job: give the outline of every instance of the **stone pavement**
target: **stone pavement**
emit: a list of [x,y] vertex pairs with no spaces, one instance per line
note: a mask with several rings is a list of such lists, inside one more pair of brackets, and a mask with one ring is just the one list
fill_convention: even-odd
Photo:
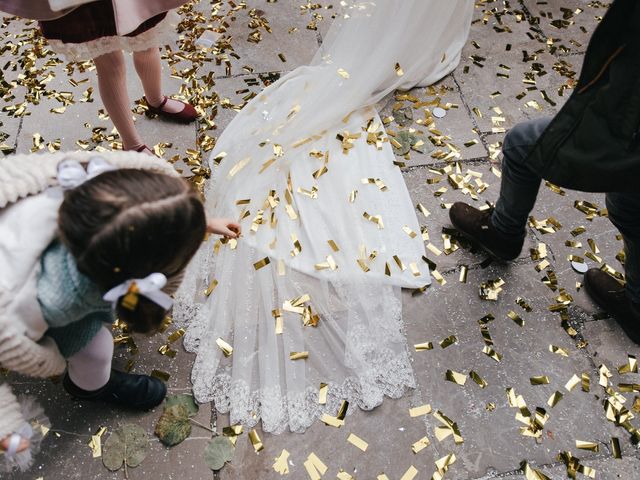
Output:
[[[354,411],[339,430],[317,421],[305,434],[270,435],[257,430],[265,448],[257,454],[245,433],[238,438],[233,460],[221,472],[211,472],[202,457],[211,434],[197,426],[188,440],[168,450],[153,438],[150,454],[140,467],[128,470],[131,479],[280,479],[272,466],[284,448],[290,453],[288,479],[310,479],[302,463],[314,452],[329,468],[321,478],[394,479],[430,479],[438,469],[449,479],[540,479],[535,469],[556,480],[577,469],[577,478],[640,479],[640,457],[626,429],[607,419],[606,406],[610,406],[609,417],[627,414],[632,429],[639,427],[633,413],[640,413],[639,374],[619,372],[639,350],[586,296],[566,256],[581,256],[591,267],[606,264],[619,272],[621,243],[605,212],[603,195],[559,190],[543,185],[522,256],[508,265],[487,264],[484,256],[449,234],[447,207],[456,200],[474,201],[447,176],[458,172],[478,190],[477,204],[495,201],[499,190],[499,152],[504,133],[519,121],[556,113],[571,92],[589,37],[609,2],[577,0],[477,1],[472,31],[459,68],[432,88],[418,89],[382,103],[383,116],[394,116],[387,128],[390,133],[412,132],[426,141],[398,158],[414,203],[423,205],[430,214],[417,213],[429,236],[428,258],[435,263],[442,278],[422,295],[404,294],[404,315],[409,346],[432,341],[433,350],[411,349],[418,388],[397,400],[388,399],[372,412]],[[180,37],[167,47],[167,87],[199,101],[209,119],[198,126],[176,126],[135,114],[137,124],[148,143],[156,145],[187,175],[204,173],[200,165],[215,138],[251,94],[280,75],[310,60],[329,26],[332,2],[306,3],[301,0],[230,2],[201,1],[184,12]],[[102,109],[90,63],[72,68],[54,58],[33,36],[33,23],[5,19],[1,32],[2,98],[0,120],[2,151],[22,153],[40,149],[109,148],[116,139]],[[17,392],[36,395],[54,424],[32,471],[2,477],[16,479],[123,478],[124,472],[108,472],[86,444],[101,425],[111,431],[124,421],[142,425],[151,436],[160,411],[142,414],[115,411],[107,407],[70,401],[58,384],[12,376],[8,377]],[[172,359],[156,351],[178,327],[172,326],[157,338],[136,338],[138,354],[132,354],[132,344],[118,346],[118,365],[134,360],[133,371],[148,373],[155,369],[171,374],[167,383],[171,393],[189,392],[191,355],[172,343],[179,353]],[[193,41],[206,25],[225,26],[231,40],[225,52],[194,52]],[[439,435],[450,430],[435,414],[411,417],[408,409],[426,404],[455,422],[463,443]],[[229,418],[202,404],[197,420],[221,433]],[[479,298],[479,285],[500,278],[505,282],[495,302]],[[369,444],[364,453],[346,440],[352,432]],[[143,94],[132,73],[129,82],[132,100]],[[424,116],[437,105],[446,108],[444,119]],[[619,439],[623,458],[613,458],[611,437]],[[413,454],[412,445],[426,436],[431,445]],[[438,343],[453,334],[458,341],[444,349]],[[560,452],[568,452],[581,460],[561,461]],[[575,441],[592,442],[580,450]],[[477,322],[490,313],[495,320]],[[448,370],[458,383],[445,379]],[[537,437],[522,435],[539,430]]]

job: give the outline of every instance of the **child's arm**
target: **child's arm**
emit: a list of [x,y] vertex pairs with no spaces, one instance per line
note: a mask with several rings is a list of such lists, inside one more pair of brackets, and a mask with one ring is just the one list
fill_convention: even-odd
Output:
[[209,233],[222,235],[227,238],[237,238],[240,236],[241,230],[240,224],[237,223],[230,219],[226,218],[210,218],[207,222],[207,232]]

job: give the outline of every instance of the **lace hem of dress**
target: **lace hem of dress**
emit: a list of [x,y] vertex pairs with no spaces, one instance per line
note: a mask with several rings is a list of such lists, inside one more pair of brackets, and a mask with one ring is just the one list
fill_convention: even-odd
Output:
[[[296,393],[288,392],[284,395],[279,387],[274,386],[253,391],[245,381],[233,380],[228,370],[216,374],[210,383],[202,384],[196,382],[193,387],[194,395],[199,402],[213,401],[218,412],[230,415],[231,425],[240,424],[251,429],[261,420],[262,431],[274,434],[280,434],[288,428],[291,432],[302,433],[324,415],[336,416],[342,404],[346,400],[350,407],[356,406],[363,410],[371,410],[382,404],[384,397],[401,398],[407,389],[416,387],[415,377],[407,354],[389,356],[390,352],[381,352],[377,365],[364,375],[359,377],[348,377],[341,384],[328,383],[325,404],[319,404],[319,388],[307,386],[306,390]],[[193,376],[198,379],[200,373],[194,369]],[[353,414],[354,408],[347,410],[348,415]]]
[[168,43],[175,40],[175,26],[179,20],[178,14],[174,11],[170,11],[164,19],[152,28],[134,37],[118,36],[109,36],[82,43],[67,43],[54,39],[48,39],[47,41],[52,50],[60,55],[64,55],[67,61],[83,61],[120,50],[131,52],[142,51]]

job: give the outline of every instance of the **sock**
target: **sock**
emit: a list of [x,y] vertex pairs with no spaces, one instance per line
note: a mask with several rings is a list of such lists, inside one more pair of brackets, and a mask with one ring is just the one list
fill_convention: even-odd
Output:
[[100,96],[107,111],[123,142],[123,149],[132,150],[142,146],[143,142],[136,129],[132,118],[131,105],[126,86],[126,72],[124,58],[122,51],[116,51],[94,58],[97,71]]
[[111,332],[106,327],[102,327],[93,339],[81,350],[68,359],[68,373],[71,380],[76,386],[85,391],[94,391],[99,389],[106,385],[110,378],[111,372],[111,366],[114,348]]
[[[151,106],[159,107],[164,100],[164,96],[162,92],[161,61],[159,48],[154,47],[147,50],[134,52],[133,55],[134,64],[138,75],[142,83],[147,101]],[[168,112],[175,113],[182,111],[185,106],[180,102],[169,98],[161,110]]]

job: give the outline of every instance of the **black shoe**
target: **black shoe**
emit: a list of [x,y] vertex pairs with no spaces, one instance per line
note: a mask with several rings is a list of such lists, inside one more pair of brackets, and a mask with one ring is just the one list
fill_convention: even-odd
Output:
[[491,256],[503,261],[508,261],[517,258],[521,251],[524,243],[524,234],[520,237],[515,237],[504,234],[495,229],[491,222],[491,217],[492,209],[482,211],[462,202],[455,202],[449,211],[449,216],[453,226],[465,236],[488,252]]
[[80,400],[101,401],[137,410],[149,410],[160,404],[166,396],[167,390],[165,384],[157,378],[145,375],[130,374],[118,371],[112,370],[110,379],[105,386],[95,391],[85,391],[74,384],[67,373],[63,380],[63,386],[70,395]]
[[625,332],[630,339],[637,344],[640,344],[640,305],[630,300],[626,293],[625,287],[608,274],[601,270],[596,268],[591,268],[584,274],[584,285],[587,292],[594,301],[603,309],[612,316]]

